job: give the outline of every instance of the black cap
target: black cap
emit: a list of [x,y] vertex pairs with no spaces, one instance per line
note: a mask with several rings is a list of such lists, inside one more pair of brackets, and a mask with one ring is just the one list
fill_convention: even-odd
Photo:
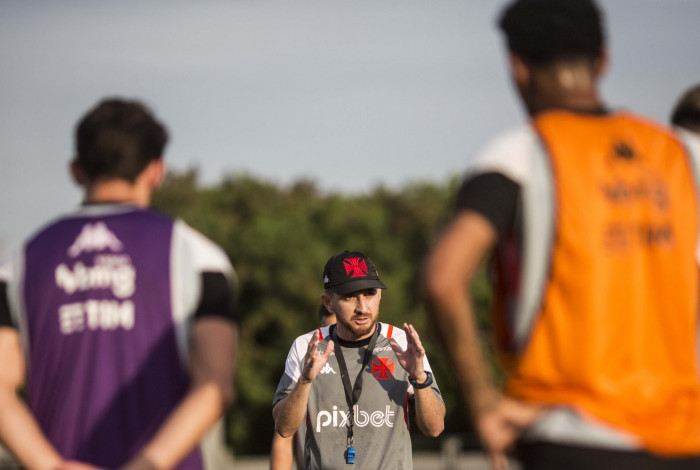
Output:
[[324,289],[329,289],[338,294],[344,295],[361,290],[373,288],[385,289],[387,288],[380,280],[376,267],[367,256],[360,252],[354,251],[345,251],[331,257],[326,264],[323,273],[323,281]]

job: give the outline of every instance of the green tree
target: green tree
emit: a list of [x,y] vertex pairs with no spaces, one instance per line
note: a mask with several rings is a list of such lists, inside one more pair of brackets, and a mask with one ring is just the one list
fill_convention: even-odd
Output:
[[[429,327],[422,305],[418,282],[422,264],[431,244],[449,217],[457,183],[455,179],[444,184],[412,183],[398,189],[379,187],[364,194],[350,195],[321,192],[312,181],[301,180],[285,188],[247,175],[233,175],[214,187],[199,185],[196,170],[170,175],[154,198],[154,206],[164,212],[183,219],[222,246],[234,264],[237,274],[237,297],[244,316],[241,331],[236,402],[228,415],[228,440],[238,454],[268,453],[273,431],[271,403],[289,348],[296,337],[315,328],[322,289],[321,273],[326,260],[332,255],[345,249],[361,251],[369,255],[379,268],[382,279],[389,288],[382,300],[380,320],[400,326],[404,322],[413,323],[421,334],[448,408],[446,432],[473,435],[464,418],[455,388],[447,362]],[[478,310],[483,321],[490,302],[486,278],[483,274],[475,286]],[[422,440],[416,433],[415,446],[438,446],[435,440]]]

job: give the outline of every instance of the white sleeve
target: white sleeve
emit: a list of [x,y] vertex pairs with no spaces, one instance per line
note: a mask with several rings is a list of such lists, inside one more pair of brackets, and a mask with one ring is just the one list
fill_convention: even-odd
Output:
[[228,257],[222,248],[181,220],[175,220],[173,239],[187,246],[187,250],[192,258],[192,267],[198,272],[222,272],[228,276],[232,276],[234,271]]
[[532,148],[540,142],[530,124],[524,124],[500,135],[488,143],[478,152],[467,170],[466,177],[484,173],[497,173],[502,174],[514,182],[522,186],[527,179],[531,164]]
[[[691,164],[693,165],[694,177],[696,187],[700,187],[700,134],[676,126],[674,129],[688,152],[691,159]],[[696,259],[700,265],[700,240],[696,252]]]
[[191,323],[199,303],[202,292],[201,274],[205,272],[222,272],[231,282],[235,281],[235,274],[232,266],[225,252],[216,244],[181,220],[175,220],[173,228],[170,265],[172,280],[171,300],[172,304],[173,320],[176,326],[176,332],[182,359],[186,365],[189,358],[189,336]]

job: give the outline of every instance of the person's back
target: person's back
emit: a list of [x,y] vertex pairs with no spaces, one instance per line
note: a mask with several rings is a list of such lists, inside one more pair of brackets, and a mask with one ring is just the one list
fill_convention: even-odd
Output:
[[[528,310],[514,298],[520,329],[508,346],[514,351],[506,389],[512,396],[530,401],[553,404],[575,404],[600,420],[638,436],[647,448],[658,452],[683,453],[700,450],[700,435],[691,432],[700,420],[700,389],[696,373],[695,347],[698,299],[697,284],[698,203],[691,162],[677,138],[662,128],[628,113],[585,115],[568,111],[547,111],[534,116],[532,124],[545,151],[533,158],[544,158],[550,174],[529,176],[539,184],[538,189],[525,182],[523,192],[541,191],[544,180],[552,183],[550,201],[523,201],[524,246],[546,240],[547,245],[540,260],[533,255],[519,266],[524,271],[534,264],[548,265],[548,278],[537,284],[541,304]],[[531,213],[551,210],[553,223],[548,234]]]
[[[186,393],[189,383],[184,352],[178,344],[178,327],[173,312],[177,300],[172,284],[176,266],[172,266],[174,222],[158,214],[130,206],[91,206],[78,213],[64,218],[45,229],[27,243],[24,252],[24,271],[19,277],[25,285],[23,322],[27,325],[28,403],[47,436],[62,454],[110,468],[120,465],[154,434],[159,425]],[[179,259],[175,262],[192,264],[192,259]]]
[[[478,156],[459,191],[456,215],[429,258],[426,284],[429,302],[480,434],[496,465],[503,466],[505,450],[517,442],[524,469],[645,468],[661,464],[693,469],[700,451],[700,390],[696,352],[698,312],[698,199],[694,161],[671,130],[628,112],[609,112],[598,95],[597,82],[607,63],[598,8],[589,0],[516,0],[506,8],[499,23],[508,41],[512,76],[530,118],[529,123],[496,139]],[[496,275],[495,323],[506,372],[505,397],[495,389],[480,350],[467,287],[482,259],[493,252]]]
[[[78,461],[105,468],[141,468],[148,464],[159,468],[202,469],[202,459],[196,443],[219,416],[230,399],[236,333],[230,291],[232,268],[223,250],[187,225],[148,209],[151,194],[164,175],[161,155],[167,135],[161,126],[139,103],[109,100],[92,109],[78,125],[76,158],[71,167],[76,180],[86,187],[86,199],[82,207],[53,221],[30,238],[0,273],[0,288],[7,296],[0,304],[0,347],[15,370],[23,362],[11,347],[19,331],[26,365],[26,393],[31,416],[21,416],[21,403],[2,401],[3,412],[14,417],[0,423],[0,435],[28,468],[44,468],[65,458],[66,470]],[[19,374],[2,380],[8,389],[19,386],[23,377]],[[33,454],[27,447],[38,448]]]

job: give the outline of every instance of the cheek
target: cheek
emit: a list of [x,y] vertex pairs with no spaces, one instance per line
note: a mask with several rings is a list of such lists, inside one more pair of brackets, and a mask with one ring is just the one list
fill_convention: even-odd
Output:
[[336,314],[345,317],[351,316],[354,310],[348,303],[338,303],[336,306]]

